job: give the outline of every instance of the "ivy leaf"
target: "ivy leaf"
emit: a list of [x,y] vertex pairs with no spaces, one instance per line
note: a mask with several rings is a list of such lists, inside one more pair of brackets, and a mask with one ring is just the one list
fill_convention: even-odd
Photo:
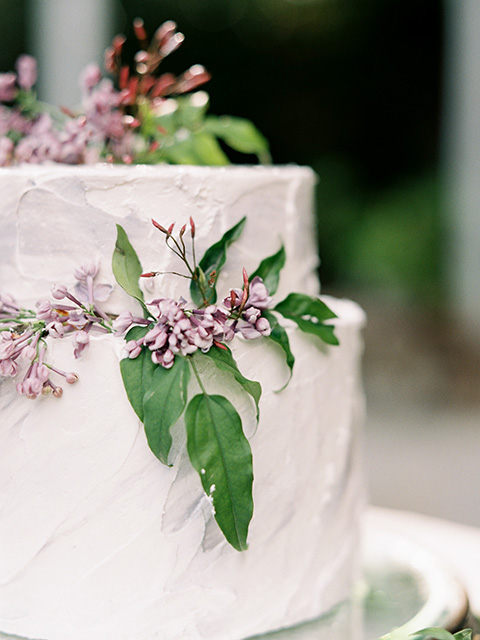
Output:
[[333,311],[322,301],[317,298],[312,297],[302,294],[292,293],[274,307],[274,310],[278,312],[286,318],[293,320],[302,331],[318,336],[326,343],[332,345],[337,345],[340,343],[334,333],[334,326],[323,324],[325,320],[331,319],[336,317]]
[[255,272],[250,276],[250,280],[257,276],[261,277],[270,295],[273,295],[276,291],[278,287],[280,272],[285,264],[286,256],[283,244],[279,251],[275,254],[263,260]]
[[[205,296],[208,300],[208,304],[212,304],[216,302],[217,297],[216,293],[215,282],[210,285],[208,282],[212,273],[215,272],[217,277],[226,260],[226,252],[228,247],[236,240],[240,237],[246,222],[246,216],[224,234],[220,240],[209,248],[205,253],[198,266],[197,275],[202,273],[206,275],[205,286]],[[192,279],[190,287],[190,291],[193,302],[199,306],[203,306],[205,301],[201,291],[196,281]]]
[[[152,362],[151,353],[148,349],[142,349],[140,354],[136,359],[125,358],[120,361],[120,369],[127,396],[135,412],[143,423],[144,417],[143,402],[145,393],[151,384],[151,379],[154,371],[157,366]],[[127,333],[125,341],[137,340],[148,332],[149,327],[145,327],[135,326]]]
[[257,155],[261,162],[270,163],[269,146],[267,140],[250,121],[246,119],[228,116],[207,116],[205,120],[205,130],[214,135],[222,140],[233,149],[242,153],[253,154]]
[[186,357],[176,356],[172,367],[168,370],[160,365],[156,366],[145,390],[143,401],[144,427],[150,449],[161,462],[168,465],[168,457],[172,442],[170,429],[180,417],[185,408],[187,400],[187,388],[190,375],[190,369]]
[[213,346],[208,352],[202,354],[202,356],[206,356],[212,359],[216,366],[222,371],[228,372],[232,374],[236,380],[253,399],[255,403],[257,411],[256,416],[258,422],[259,417],[259,403],[262,391],[260,383],[245,378],[238,368],[237,364],[232,355],[231,350],[227,347],[224,349]]
[[112,269],[117,283],[131,296],[138,300],[145,309],[143,294],[139,286],[139,280],[142,273],[142,268],[137,255],[129,240],[125,231],[121,226],[117,224],[117,238],[112,260]]
[[240,417],[230,402],[222,396],[203,393],[195,396],[188,405],[185,416],[187,432],[187,449],[192,465],[199,474],[204,491],[212,496],[216,520],[229,543],[238,551],[246,550],[248,529],[253,512],[252,486],[253,482],[252,456],[250,446],[243,432]]
[[287,366],[289,367],[290,373],[289,379],[282,389],[288,385],[292,375],[295,359],[293,353],[291,352],[289,340],[287,332],[280,324],[275,316],[269,310],[263,310],[262,315],[269,321],[271,328],[271,333],[267,338],[279,345],[284,352]]

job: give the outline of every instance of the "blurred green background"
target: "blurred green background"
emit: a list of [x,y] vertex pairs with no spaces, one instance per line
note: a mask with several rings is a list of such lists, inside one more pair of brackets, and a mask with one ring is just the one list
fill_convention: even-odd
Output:
[[[440,302],[445,283],[441,258],[444,232],[438,174],[441,113],[443,19],[441,2],[432,0],[112,0],[112,33],[122,32],[130,36],[133,17],[142,16],[150,35],[163,20],[174,19],[186,37],[185,44],[164,63],[164,70],[180,72],[195,63],[202,63],[214,76],[207,87],[211,97],[211,113],[249,117],[269,139],[274,163],[293,162],[313,166],[320,178],[318,189],[318,243],[322,259],[321,278],[325,290],[372,289],[435,306]],[[0,71],[12,70],[17,55],[28,50],[27,32],[30,3],[25,0],[0,0]]]

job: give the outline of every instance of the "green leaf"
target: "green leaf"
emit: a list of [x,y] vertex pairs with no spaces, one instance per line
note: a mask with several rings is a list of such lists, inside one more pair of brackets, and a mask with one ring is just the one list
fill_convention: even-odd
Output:
[[275,254],[263,260],[255,272],[250,276],[250,280],[257,276],[261,277],[270,295],[273,295],[276,291],[278,287],[280,272],[285,264],[286,256],[283,244],[279,251]]
[[454,634],[454,638],[457,640],[472,640],[473,634],[473,630],[471,629],[464,629]]
[[415,640],[454,640],[454,637],[451,633],[444,629],[433,627],[420,630],[409,636]]
[[208,116],[205,120],[205,130],[221,139],[234,150],[244,153],[257,155],[262,162],[270,163],[269,146],[267,140],[249,120],[228,116]]
[[[135,412],[143,423],[144,417],[143,402],[145,393],[151,384],[151,379],[154,371],[157,366],[152,362],[151,353],[148,349],[143,348],[139,356],[135,359],[125,358],[120,361],[120,369],[127,396]],[[145,327],[135,326],[127,333],[125,341],[137,340],[148,332],[149,327]]]
[[192,152],[197,159],[197,164],[201,165],[216,166],[224,166],[230,164],[228,158],[221,148],[215,137],[205,132],[196,132],[191,135]]
[[168,457],[172,442],[170,429],[180,417],[185,408],[187,400],[187,388],[190,375],[190,369],[186,357],[176,356],[173,365],[170,369],[166,369],[160,365],[157,365],[149,381],[149,385],[145,389],[143,401],[144,423],[145,431],[150,449],[163,464],[168,464]]
[[143,294],[139,286],[139,280],[142,273],[142,268],[136,252],[130,243],[127,235],[125,231],[121,226],[117,224],[117,238],[112,260],[112,267],[115,278],[117,282],[126,292],[126,293],[140,301],[144,307],[144,299]]
[[169,145],[163,147],[165,158],[168,162],[175,164],[203,165],[214,166],[223,166],[229,164],[229,160],[214,137],[206,132],[190,132],[186,138],[178,140],[174,138]]
[[293,320],[302,331],[318,336],[326,343],[332,345],[337,345],[340,343],[334,333],[334,326],[323,324],[325,320],[331,319],[336,317],[332,310],[323,302],[317,298],[312,297],[302,294],[292,293],[274,307],[274,310],[278,312],[286,318]]
[[274,314],[267,310],[263,310],[262,315],[269,321],[271,328],[271,333],[267,338],[279,345],[284,352],[287,366],[289,367],[290,373],[289,379],[282,389],[286,387],[291,378],[292,373],[295,360],[293,353],[291,351],[288,335],[286,331],[279,323]]
[[232,374],[236,380],[253,399],[255,403],[257,411],[256,416],[258,422],[259,417],[259,403],[262,391],[261,386],[258,382],[247,379],[243,375],[239,370],[237,365],[229,348],[225,346],[225,349],[214,346],[207,352],[202,354],[202,356],[206,356],[213,360],[216,366],[221,370]]
[[252,456],[250,446],[243,432],[240,417],[229,401],[224,396],[203,394],[196,395],[190,402],[186,411],[187,449],[192,465],[199,474],[205,493],[212,495],[216,521],[229,543],[238,551],[246,550],[249,523],[253,514],[253,504],[252,491],[253,479]]
[[[209,248],[205,253],[198,266],[201,271],[206,275],[205,296],[209,304],[215,303],[217,298],[216,291],[215,282],[209,286],[208,281],[212,273],[215,272],[217,278],[226,260],[226,251],[229,246],[240,237],[246,222],[246,217],[244,217],[234,226],[225,232],[221,239]],[[205,301],[201,291],[196,281],[192,279],[190,287],[190,291],[193,302],[200,306],[204,305]]]

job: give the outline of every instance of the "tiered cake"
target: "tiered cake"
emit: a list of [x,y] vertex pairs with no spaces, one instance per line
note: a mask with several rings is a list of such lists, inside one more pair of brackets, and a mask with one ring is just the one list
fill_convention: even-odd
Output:
[[[290,383],[282,349],[270,341],[237,341],[232,350],[243,375],[262,384],[259,425],[252,418],[252,400],[236,390],[231,374],[207,378],[206,386],[227,396],[239,413],[253,452],[254,510],[246,551],[237,552],[224,539],[213,518],[211,504],[187,458],[183,425],[173,427],[172,467],[163,466],[149,450],[144,431],[127,399],[118,368],[124,341],[111,335],[93,337],[89,350],[74,361],[69,336],[48,342],[49,361],[77,373],[80,381],[65,390],[62,398],[42,397],[32,400],[16,393],[15,380],[0,377],[0,632],[41,640],[237,640],[317,617],[349,597],[358,567],[358,528],[363,502],[359,439],[364,408],[359,379],[363,314],[353,302],[329,299],[328,304],[338,316],[334,323],[340,346],[330,346],[286,323],[295,365]],[[52,283],[72,284],[74,270],[87,259],[100,261],[99,278],[114,285],[111,264],[118,222],[125,228],[145,270],[176,272],[179,265],[150,221],[152,217],[166,227],[194,219],[199,255],[244,216],[248,217],[242,237],[229,248],[228,260],[217,284],[220,299],[241,282],[243,266],[250,274],[262,259],[275,253],[283,242],[287,257],[276,296],[279,301],[292,290],[317,295],[315,235],[312,212],[314,174],[307,168],[57,166],[1,169],[0,173],[0,292],[11,294],[23,307],[49,296]],[[147,281],[146,298],[188,296],[184,279],[167,274]],[[113,314],[136,305],[118,286],[104,308]]]

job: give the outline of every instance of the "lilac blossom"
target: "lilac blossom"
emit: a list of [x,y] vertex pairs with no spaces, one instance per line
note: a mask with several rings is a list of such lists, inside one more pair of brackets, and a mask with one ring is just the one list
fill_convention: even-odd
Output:
[[143,318],[134,316],[130,311],[122,311],[113,322],[112,326],[114,330],[117,335],[123,335],[129,330],[132,325],[146,325],[150,324],[150,321]]
[[75,332],[73,336],[74,354],[74,358],[79,358],[83,351],[88,347],[90,340],[88,332],[85,330],[80,330]]
[[99,83],[102,78],[102,73],[100,67],[96,63],[92,63],[86,66],[81,74],[79,83],[82,90],[83,95],[88,95],[93,89]]
[[11,72],[7,73],[0,73],[0,101],[5,102],[10,102],[14,100],[16,96],[17,92],[16,83],[16,74]]
[[[36,344],[36,339],[33,330],[28,330],[20,334],[16,334],[12,332],[2,331],[0,334],[0,375],[5,376],[12,377],[16,376],[19,370],[19,366],[18,361],[20,358],[30,346],[33,338],[33,344]],[[31,351],[30,349],[27,356],[31,356]]]
[[[90,331],[112,332],[111,321],[103,311],[97,309],[95,302],[97,296],[105,300],[113,288],[109,285],[98,285],[93,282],[99,268],[96,263],[86,263],[75,272],[79,286],[79,295],[85,294],[86,304],[70,293],[66,285],[58,284],[52,287],[53,301],[44,298],[36,302],[35,311],[20,309],[11,297],[4,294],[0,295],[0,375],[14,377],[20,372],[20,359],[30,363],[22,381],[17,384],[18,392],[30,398],[37,398],[39,394],[52,392],[55,397],[61,397],[62,389],[51,381],[50,372],[52,371],[64,377],[67,383],[73,384],[78,378],[74,372],[63,372],[48,365],[43,362],[46,346],[46,337],[60,339],[68,334],[72,334],[73,355],[78,359],[90,343]],[[67,303],[59,302],[66,299]]]
[[27,55],[22,55],[17,59],[16,66],[18,77],[18,85],[25,90],[30,90],[36,82],[37,76],[37,65],[34,57]]
[[250,283],[246,279],[244,289],[232,289],[229,296],[224,299],[223,303],[231,313],[237,316],[235,328],[245,339],[255,339],[262,336],[270,336],[271,328],[267,319],[261,315],[261,312],[269,307],[273,299],[268,295],[268,291],[260,277],[256,275]]
[[[237,332],[248,340],[270,335],[271,328],[268,321],[261,312],[271,304],[271,298],[261,278],[255,277],[249,287],[246,279],[244,289],[231,290],[230,295],[224,301],[224,310],[213,304],[201,309],[186,310],[186,300],[178,301],[167,298],[154,299],[148,306],[154,309],[155,323],[143,337],[127,342],[126,349],[128,357],[133,359],[139,356],[144,347],[152,352],[152,361],[166,368],[173,366],[174,358],[177,354],[184,356],[191,355],[197,351],[208,352],[212,347],[232,340]],[[146,320],[139,318],[135,319],[130,313],[124,312],[114,323],[116,330],[124,334],[132,324],[146,324]]]
[[[165,23],[157,30],[151,44],[147,45],[147,34],[142,21],[136,19],[134,29],[141,48],[135,56],[135,64],[132,69],[121,60],[125,36],[116,36],[105,54],[105,65],[107,72],[115,77],[117,88],[109,78],[104,78],[97,64],[89,64],[79,77],[82,94],[81,113],[76,113],[64,109],[58,110],[55,122],[40,130],[37,123],[45,118],[43,104],[36,102],[34,87],[37,77],[37,65],[33,56],[23,55],[16,60],[16,72],[0,73],[0,103],[7,103],[0,106],[0,137],[9,136],[13,144],[2,141],[0,147],[0,167],[13,164],[53,162],[71,164],[89,164],[100,161],[131,163],[135,161],[144,161],[145,156],[155,153],[162,144],[158,134],[163,134],[162,127],[150,127],[151,116],[168,96],[183,94],[195,90],[210,79],[208,72],[200,65],[194,65],[178,77],[170,73],[157,74],[157,68],[161,62],[182,44],[184,35],[177,32],[175,23],[171,21]],[[148,127],[141,128],[143,119],[148,119]]]
[[80,301],[89,305],[93,305],[97,301],[102,302],[107,300],[113,291],[113,286],[105,284],[94,284],[94,279],[98,272],[99,268],[98,261],[91,261],[83,264],[80,268],[75,270],[74,274],[77,281],[75,288],[75,294]]

